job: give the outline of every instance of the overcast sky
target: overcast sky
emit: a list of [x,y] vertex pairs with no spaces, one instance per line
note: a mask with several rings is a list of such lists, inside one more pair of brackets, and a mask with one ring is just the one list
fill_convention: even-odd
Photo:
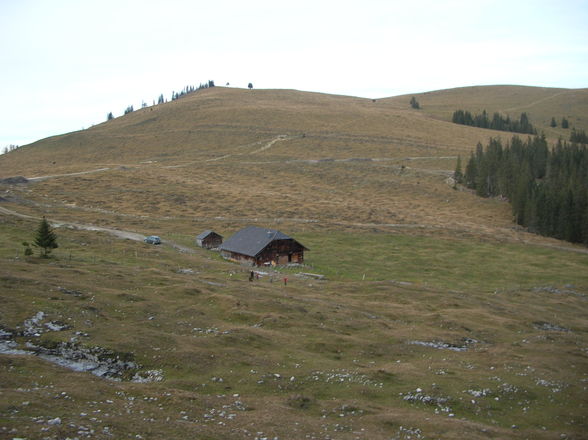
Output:
[[0,150],[10,144],[23,145],[45,137],[81,129],[105,121],[108,111],[119,117],[129,104],[139,109],[143,100],[149,104],[162,93],[167,98],[186,85],[197,85],[210,79],[218,85],[245,87],[251,81],[256,88],[283,88],[376,98],[471,85],[510,84],[572,88],[588,88],[588,0],[488,0],[484,1],[462,0],[281,0],[137,0],[0,0]]

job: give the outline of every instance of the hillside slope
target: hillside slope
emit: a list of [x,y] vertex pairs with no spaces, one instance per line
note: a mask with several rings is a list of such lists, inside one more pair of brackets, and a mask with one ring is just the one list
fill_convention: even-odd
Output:
[[[0,157],[0,177],[19,175],[43,178],[42,197],[33,184],[27,197],[54,210],[87,218],[95,217],[95,211],[148,217],[152,220],[172,217],[185,220],[193,218],[300,218],[324,224],[416,226],[514,238],[508,204],[494,200],[481,200],[466,192],[454,191],[448,180],[459,154],[465,157],[477,143],[495,135],[509,139],[511,134],[462,126],[430,117],[426,108],[436,105],[451,108],[459,97],[470,96],[470,102],[489,95],[506,106],[519,106],[546,94],[544,89],[517,88],[519,94],[491,87],[431,93],[423,103],[425,110],[415,112],[396,98],[374,102],[366,99],[283,90],[248,90],[217,88],[208,89],[169,103],[143,109],[86,130],[49,138]],[[582,110],[570,100],[572,108]],[[79,174],[96,170],[100,173]]]
[[[23,175],[28,182],[0,184],[0,438],[64,438],[341,439],[584,438],[587,431],[588,329],[585,320],[588,294],[588,249],[530,234],[514,225],[507,201],[481,198],[462,188],[454,188],[451,176],[457,158],[494,135],[508,139],[510,134],[455,125],[433,113],[433,98],[420,97],[423,111],[410,110],[406,97],[373,100],[284,90],[247,90],[212,88],[157,107],[146,108],[86,130],[48,138],[0,157],[0,178]],[[195,247],[194,236],[208,228],[227,236],[248,224],[279,229],[308,246],[304,267],[262,268],[259,280],[248,281],[249,268],[222,260],[217,253]],[[24,254],[23,242],[31,242],[42,215],[55,225],[59,245],[50,260]],[[545,96],[543,90],[524,98],[494,97],[506,106],[529,105]],[[458,104],[453,90],[434,97],[440,110]],[[163,246],[146,245],[143,235],[160,234]],[[323,280],[302,273],[323,274]]]
[[[486,86],[468,87],[428,92],[420,94],[399,96],[382,100],[399,106],[406,105],[412,96],[416,97],[425,114],[444,120],[450,120],[454,111],[459,109],[468,110],[473,113],[481,113],[484,109],[491,115],[496,112],[518,119],[522,111],[527,113],[531,122],[540,132],[545,132],[548,137],[568,139],[570,130],[561,129],[560,125],[563,117],[569,120],[570,128],[575,127],[582,130],[588,130],[588,89],[570,89],[531,87],[501,85],[503,86]],[[550,127],[552,117],[556,119],[558,125],[555,129]]]

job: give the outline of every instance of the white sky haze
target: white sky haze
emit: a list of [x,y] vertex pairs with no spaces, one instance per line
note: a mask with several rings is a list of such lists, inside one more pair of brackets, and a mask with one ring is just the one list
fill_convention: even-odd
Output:
[[570,88],[588,88],[588,0],[482,1],[385,0],[339,1],[218,0],[212,1],[150,0],[0,0],[0,150],[10,144],[23,145],[42,138],[85,128],[104,121],[108,111],[119,117],[129,104],[139,109],[143,100],[150,105],[162,92],[168,100],[174,91],[212,79],[218,85],[245,87],[251,81],[256,88],[283,88],[376,98],[472,85],[509,84]]

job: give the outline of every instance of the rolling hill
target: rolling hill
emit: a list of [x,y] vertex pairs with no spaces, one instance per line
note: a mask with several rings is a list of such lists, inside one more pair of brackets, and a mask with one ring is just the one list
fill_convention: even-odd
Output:
[[[572,90],[490,85],[417,94],[422,110],[410,109],[410,95],[376,100],[285,90],[205,89],[165,104],[148,107],[82,131],[51,137],[0,156],[0,179],[25,175],[27,183],[0,183],[0,393],[0,437],[53,438],[280,438],[354,439],[427,438],[582,438],[586,430],[588,351],[586,312],[588,252],[585,248],[528,233],[514,224],[506,200],[482,199],[453,184],[451,177],[458,156],[466,157],[476,144],[498,136],[507,140],[511,134],[449,123],[454,109],[500,111],[515,116],[527,111],[532,123],[553,141],[568,131],[549,128],[550,117],[568,117],[571,127],[587,128],[588,89]],[[251,224],[279,229],[307,245],[306,267],[266,268],[259,281],[247,282],[248,269],[195,246],[193,237],[206,228],[226,236]],[[42,215],[54,224],[60,246],[49,260],[24,255],[22,241],[30,241]],[[54,365],[57,361],[82,368],[98,361],[94,373],[109,371],[116,381]],[[143,243],[142,236],[157,233],[165,242],[160,248]],[[311,279],[300,272],[323,274],[327,279]],[[278,281],[288,275],[288,287]]]

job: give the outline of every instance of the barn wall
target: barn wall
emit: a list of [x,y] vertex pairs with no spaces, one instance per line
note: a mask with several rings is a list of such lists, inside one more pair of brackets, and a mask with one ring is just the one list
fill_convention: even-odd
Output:
[[257,264],[263,264],[267,262],[275,261],[279,265],[285,265],[289,263],[302,263],[304,260],[304,249],[294,240],[275,240],[266,247],[257,257]]
[[207,248],[215,248],[221,245],[222,243],[222,237],[218,235],[214,234],[211,234],[204,239],[201,246]]
[[245,255],[223,250],[220,255],[227,259],[243,264],[248,264],[255,265],[256,261],[254,257],[250,257]]

